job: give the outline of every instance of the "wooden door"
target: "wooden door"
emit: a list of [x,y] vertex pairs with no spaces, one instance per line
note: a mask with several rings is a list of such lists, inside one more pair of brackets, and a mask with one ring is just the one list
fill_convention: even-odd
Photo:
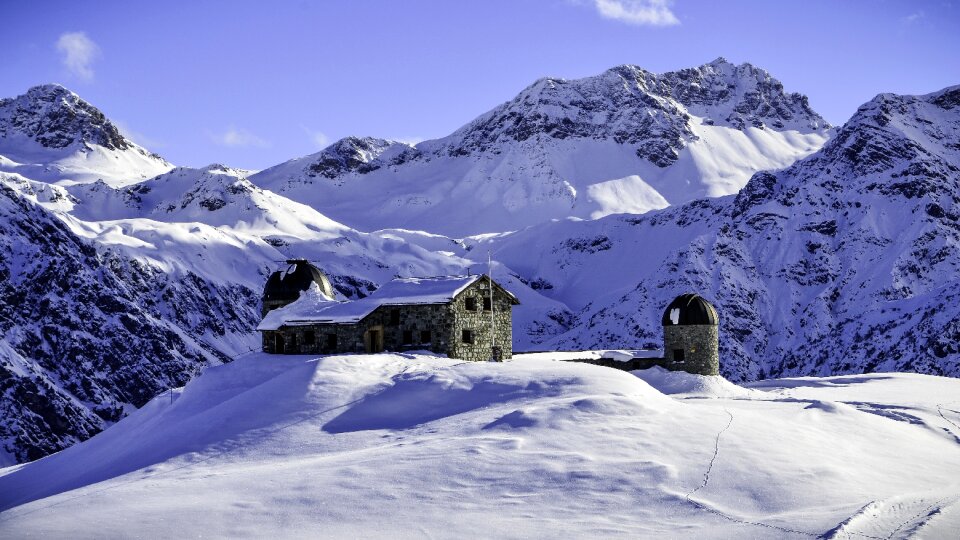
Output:
[[367,331],[365,335],[365,347],[367,353],[377,353],[382,352],[384,348],[383,343],[383,334],[382,329],[379,327]]

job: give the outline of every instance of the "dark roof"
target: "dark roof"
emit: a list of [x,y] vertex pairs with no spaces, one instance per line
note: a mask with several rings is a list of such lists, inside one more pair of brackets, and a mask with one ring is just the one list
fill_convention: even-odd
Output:
[[684,325],[718,325],[718,319],[717,312],[713,305],[695,293],[688,293],[679,296],[669,304],[664,312],[662,320],[663,326]]
[[317,283],[321,291],[332,299],[334,298],[334,292],[330,280],[319,268],[302,259],[287,260],[286,268],[274,272],[267,280],[262,297],[264,301],[294,301],[298,299],[301,293],[309,288],[313,283]]

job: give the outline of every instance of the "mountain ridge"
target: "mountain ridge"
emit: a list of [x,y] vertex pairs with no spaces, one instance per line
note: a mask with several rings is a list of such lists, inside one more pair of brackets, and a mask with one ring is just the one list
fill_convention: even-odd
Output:
[[784,93],[782,85],[765,71],[747,64],[738,66],[720,60],[695,68],[655,75],[635,66],[618,66],[593,77],[570,80],[543,78],[521,91],[515,98],[477,117],[448,136],[411,145],[374,138],[345,137],[317,153],[267,168],[250,177],[255,184],[309,205],[336,220],[363,230],[391,228],[419,229],[459,237],[520,228],[541,222],[573,216],[588,219],[619,212],[639,213],[700,197],[735,193],[755,171],[782,167],[818,148],[829,137],[830,125],[812,110],[803,95]]

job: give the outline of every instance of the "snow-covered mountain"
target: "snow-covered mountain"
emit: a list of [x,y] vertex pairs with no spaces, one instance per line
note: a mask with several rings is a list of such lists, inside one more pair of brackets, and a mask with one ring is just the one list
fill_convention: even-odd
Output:
[[497,236],[482,245],[523,280],[579,312],[565,333],[546,337],[536,325],[529,330],[530,341],[540,348],[591,348],[659,345],[661,309],[680,292],[697,291],[716,303],[721,319],[722,372],[737,381],[785,375],[818,375],[883,371],[913,371],[960,376],[960,114],[960,86],[923,96],[881,95],[861,107],[821,151],[781,171],[757,173],[738,195],[698,201],[641,216],[611,216],[598,220],[548,223],[510,235]]
[[0,534],[17,538],[236,537],[435,538],[534,538],[914,538],[953,539],[960,528],[960,409],[956,405],[960,380],[913,374],[885,374],[770,380],[741,388],[722,379],[653,369],[633,374],[596,366],[518,356],[508,363],[467,363],[421,354],[310,357],[255,354],[209,370],[183,388],[155,399],[100,435],[43,460],[0,470]]
[[[345,139],[317,155],[288,162],[258,174],[218,165],[195,169],[148,165],[80,178],[63,165],[62,155],[98,151],[149,156],[113,137],[116,129],[95,109],[60,87],[41,87],[5,104],[0,148],[35,149],[34,166],[0,170],[0,367],[0,460],[21,461],[48,454],[88,437],[170,386],[182,384],[199,371],[257,346],[258,299],[267,274],[288,258],[307,257],[326,270],[341,296],[359,298],[395,276],[429,276],[486,271],[486,251],[494,251],[494,276],[522,300],[514,313],[515,349],[660,346],[660,310],[677,294],[693,289],[715,301],[721,314],[723,372],[736,381],[780,374],[825,374],[901,370],[960,375],[957,247],[960,210],[957,87],[920,97],[883,95],[865,105],[821,150],[785,169],[755,174],[740,194],[699,200],[642,215],[605,215],[608,210],[639,212],[698,195],[722,195],[764,164],[776,169],[819,147],[828,130],[800,95],[788,94],[762,70],[720,62],[661,76],[627,66],[581,81],[540,80],[520,96],[446,138],[413,146],[374,139]],[[562,175],[579,195],[565,208],[548,194]],[[497,233],[454,240],[442,234],[473,229]],[[531,206],[516,213],[506,210],[514,198]],[[607,209],[577,213],[602,198]],[[605,187],[612,189],[597,200],[581,197]],[[634,174],[638,181],[602,183]],[[151,178],[122,186],[137,175]],[[510,233],[528,220],[536,225]]]
[[514,230],[560,217],[595,218],[614,213],[640,213],[699,198],[735,194],[756,171],[780,168],[818,149],[829,136],[829,125],[811,109],[804,95],[785,93],[782,84],[765,71],[749,64],[735,65],[721,59],[699,67],[657,75],[635,66],[619,66],[594,77],[576,80],[541,79],[507,102],[441,139],[422,142],[415,146],[373,138],[344,138],[320,152],[270,168],[250,177],[255,184],[316,208],[333,219],[362,230],[397,228],[429,231],[454,236]]
[[50,84],[31,88],[23,95],[14,98],[0,99],[0,171],[17,173],[34,180],[67,184],[91,182],[101,180],[116,186],[132,184],[168,171],[173,166],[156,154],[151,153],[124,137],[116,126],[97,109],[60,85]]

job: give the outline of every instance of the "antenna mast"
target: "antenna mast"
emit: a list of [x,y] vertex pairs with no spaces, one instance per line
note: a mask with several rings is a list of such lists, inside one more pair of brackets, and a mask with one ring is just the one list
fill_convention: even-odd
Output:
[[491,319],[490,339],[491,345],[491,361],[500,361],[497,357],[496,350],[495,323],[495,313],[494,296],[493,292],[494,286],[492,276],[492,254],[490,250],[488,250],[488,269],[489,291]]

